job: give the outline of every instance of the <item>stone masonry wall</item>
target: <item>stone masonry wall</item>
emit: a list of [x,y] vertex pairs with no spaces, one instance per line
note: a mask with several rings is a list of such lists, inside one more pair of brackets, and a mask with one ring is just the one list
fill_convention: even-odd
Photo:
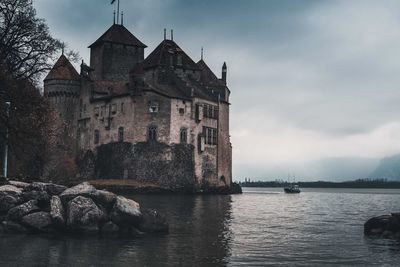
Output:
[[[77,161],[82,173],[89,175],[86,179],[131,179],[159,184],[165,187],[176,189],[182,188],[189,189],[195,188],[196,184],[194,173],[194,148],[190,145],[177,144],[169,146],[165,144],[154,142],[145,142],[134,144],[123,142],[116,142],[98,146],[95,152],[88,151]],[[92,170],[88,169],[88,166],[92,166]]]

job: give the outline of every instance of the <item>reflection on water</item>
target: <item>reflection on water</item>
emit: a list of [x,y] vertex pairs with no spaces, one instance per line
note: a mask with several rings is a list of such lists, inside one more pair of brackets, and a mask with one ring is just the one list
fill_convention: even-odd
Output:
[[163,236],[155,235],[136,239],[86,238],[77,238],[26,236],[2,235],[0,241],[0,266],[28,266],[33,264],[39,266],[91,266],[109,266],[113,265],[122,266],[175,266],[179,265],[190,266],[201,265],[205,266],[214,265],[225,265],[230,255],[229,249],[232,236],[228,226],[231,221],[231,196],[138,196],[133,198],[140,202],[142,206],[155,208],[165,213],[170,224],[170,234]]
[[145,207],[157,209],[165,213],[170,224],[170,234],[163,236],[156,235],[133,239],[41,237],[37,236],[0,235],[0,266],[186,266],[213,266],[264,265],[316,266],[323,265],[394,266],[400,262],[400,242],[395,240],[366,238],[363,234],[363,223],[370,217],[399,210],[400,190],[320,189],[303,189],[301,194],[295,195],[284,194],[281,189],[254,189],[245,189],[244,195],[224,196],[131,196]]

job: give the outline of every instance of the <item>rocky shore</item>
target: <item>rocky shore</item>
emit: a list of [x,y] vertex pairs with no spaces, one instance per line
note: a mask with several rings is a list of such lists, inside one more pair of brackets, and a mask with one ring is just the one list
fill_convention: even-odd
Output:
[[165,217],[155,210],[149,209],[142,209],[137,202],[104,190],[98,190],[90,184],[85,182],[69,188],[57,184],[37,182],[29,183],[10,181],[0,187],[0,215],[1,227],[4,232],[15,233],[30,233],[91,234],[126,236],[135,236],[147,233],[168,233],[169,227]]
[[387,238],[395,238],[400,239],[400,213],[392,213],[389,215],[384,215],[372,218],[367,221],[364,225],[364,232],[366,235],[382,237]]

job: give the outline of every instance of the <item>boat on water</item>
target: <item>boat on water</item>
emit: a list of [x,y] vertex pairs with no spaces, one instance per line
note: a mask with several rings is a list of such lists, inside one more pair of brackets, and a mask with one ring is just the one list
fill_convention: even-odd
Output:
[[296,184],[291,184],[289,185],[284,187],[284,192],[287,193],[299,193],[301,192],[299,186]]

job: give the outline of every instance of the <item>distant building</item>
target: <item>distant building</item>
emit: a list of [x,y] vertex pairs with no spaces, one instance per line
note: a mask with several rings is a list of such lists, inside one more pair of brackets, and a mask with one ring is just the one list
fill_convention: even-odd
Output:
[[120,178],[145,180],[159,183],[170,187],[192,185],[198,188],[209,186],[213,187],[230,185],[232,180],[232,152],[229,130],[229,98],[230,92],[226,84],[227,68],[224,62],[222,69],[222,78],[218,78],[202,59],[196,63],[174,42],[171,31],[171,39],[166,38],[144,59],[144,51],[146,46],[122,25],[114,24],[90,46],[90,67],[82,62],[80,75],[64,55],[60,57],[44,80],[44,93],[59,114],[60,120],[67,124],[69,135],[76,139],[76,156],[84,179]]

